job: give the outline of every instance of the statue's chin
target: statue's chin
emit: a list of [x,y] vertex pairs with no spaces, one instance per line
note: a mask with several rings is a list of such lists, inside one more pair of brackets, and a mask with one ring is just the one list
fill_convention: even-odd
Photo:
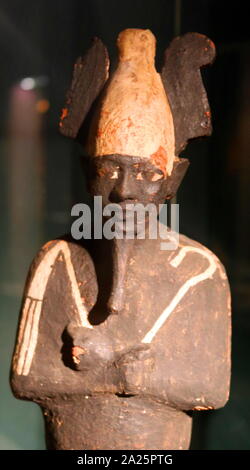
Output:
[[142,239],[147,238],[148,228],[148,223],[147,219],[144,221],[135,221],[127,219],[121,219],[119,220],[117,219],[114,224],[112,230],[112,231],[116,235],[112,238],[119,239],[129,239],[140,238]]

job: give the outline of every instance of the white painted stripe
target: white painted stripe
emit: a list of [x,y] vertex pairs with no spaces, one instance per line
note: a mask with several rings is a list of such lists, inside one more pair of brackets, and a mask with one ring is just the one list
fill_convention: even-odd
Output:
[[142,340],[142,343],[150,343],[155,336],[163,325],[167,319],[174,310],[181,300],[189,290],[192,287],[206,279],[211,278],[215,272],[218,266],[215,256],[210,252],[206,251],[202,249],[190,246],[183,246],[177,255],[170,263],[173,267],[177,268],[188,252],[195,252],[200,254],[206,258],[209,262],[209,266],[204,272],[189,279],[184,283],[170,303],[165,309],[156,321],[154,325]]
[[35,305],[35,309],[33,314],[31,332],[26,356],[25,361],[23,368],[22,375],[28,375],[32,362],[37,342],[38,337],[39,323],[42,307],[42,302],[40,301],[36,301]]
[[[27,361],[27,357],[29,352],[29,349],[31,341],[32,336],[32,332],[34,321],[35,316],[36,314],[38,301],[31,299],[31,304],[29,314],[29,323],[27,328],[29,331],[29,336],[27,341],[26,342],[28,345],[24,351],[23,358],[24,358],[23,362],[22,375],[24,372],[23,373],[25,366],[25,365]],[[39,303],[41,304],[41,300]]]
[[67,270],[71,283],[71,287],[74,300],[75,301],[79,316],[80,320],[81,326],[88,328],[93,328],[93,326],[89,323],[88,318],[88,312],[85,306],[82,301],[79,289],[75,275],[75,273],[71,259],[71,255],[70,251],[66,242],[64,242],[63,252],[65,259]]
[[24,339],[24,334],[26,329],[27,323],[28,314],[31,302],[31,299],[27,298],[25,298],[24,305],[22,311],[21,320],[18,335],[16,350],[14,355],[13,366],[15,370],[16,370],[18,374],[21,374],[22,369],[24,360],[21,352]]
[[31,332],[32,321],[35,304],[33,300],[31,299],[25,299],[30,301],[28,307],[27,318],[25,327],[22,341],[20,345],[20,351],[18,361],[17,370],[18,370],[20,374],[22,374],[28,347],[30,338]]
[[[28,290],[23,309],[17,348],[13,365],[18,375],[28,375],[30,370],[38,339],[39,324],[42,308],[42,304],[48,281],[58,254],[62,252],[65,262],[71,285],[72,296],[75,302],[79,317],[79,325],[88,328],[94,328],[88,321],[88,312],[82,301],[75,274],[71,259],[71,254],[66,241],[59,241],[56,245],[47,252],[37,268]],[[33,302],[32,309],[30,303]]]

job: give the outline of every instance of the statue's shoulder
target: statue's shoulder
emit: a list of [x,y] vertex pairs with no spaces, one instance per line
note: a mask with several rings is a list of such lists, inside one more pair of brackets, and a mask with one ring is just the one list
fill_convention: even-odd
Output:
[[45,280],[49,278],[55,266],[61,262],[69,275],[73,269],[77,277],[87,277],[94,273],[94,266],[87,247],[71,238],[71,237],[67,235],[47,242],[38,250],[30,266],[29,272],[27,277],[25,290],[26,292],[30,285],[36,279],[35,284],[43,284]]
[[230,292],[229,285],[225,268],[223,264],[215,253],[197,241],[190,238],[185,235],[172,232],[172,242],[168,245],[158,241],[158,260],[160,257],[160,263],[177,284],[180,282],[187,282],[194,286],[196,285],[208,291],[213,285],[213,290],[219,288],[220,292]]
[[[180,233],[179,238],[178,248],[176,254],[180,257],[185,257],[188,253],[193,262],[195,259],[203,263],[207,261],[211,267],[210,269],[213,271],[218,271],[220,276],[222,280],[227,280],[227,275],[226,270],[223,264],[216,254],[208,248],[200,243]],[[192,265],[192,261],[190,264]]]
[[225,313],[231,311],[231,297],[230,288],[225,267],[215,253],[200,243],[184,235],[180,234],[177,248],[169,256],[169,267],[174,268],[171,272],[175,272],[176,282],[181,282],[192,294],[193,301],[197,296],[198,303],[202,302],[206,305],[214,303],[213,309],[220,307]]
[[77,256],[80,256],[82,261],[87,261],[91,262],[91,257],[88,250],[87,246],[74,240],[70,235],[66,235],[49,241],[44,244],[38,251],[35,256],[31,264],[31,268],[35,270],[37,269],[39,265],[43,262],[44,266],[52,260],[57,258],[57,256],[62,255],[67,259],[70,257],[73,261]]

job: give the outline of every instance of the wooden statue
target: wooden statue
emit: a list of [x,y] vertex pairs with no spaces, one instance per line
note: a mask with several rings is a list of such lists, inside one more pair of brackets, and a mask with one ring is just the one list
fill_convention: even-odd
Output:
[[[189,447],[192,423],[192,410],[204,410],[222,407],[228,401],[230,376],[230,293],[224,268],[213,252],[181,234],[175,250],[161,250],[161,239],[126,238],[75,240],[70,236],[51,241],[41,248],[31,267],[25,290],[18,334],[13,360],[11,381],[12,389],[16,397],[32,401],[40,405],[44,413],[48,449],[185,449]],[[166,51],[164,65],[160,75],[154,68],[155,38],[149,30],[127,29],[118,36],[119,63],[112,77],[108,78],[109,61],[107,51],[100,40],[96,40],[85,56],[76,62],[72,83],[61,118],[60,129],[64,135],[79,139],[89,157],[88,183],[91,195],[102,196],[103,205],[110,203],[119,204],[125,216],[126,203],[159,204],[174,196],[188,166],[188,160],[177,157],[189,139],[211,134],[210,111],[199,68],[213,61],[215,51],[213,43],[203,35],[192,33],[174,39]],[[135,236],[141,230],[138,223],[133,225]]]

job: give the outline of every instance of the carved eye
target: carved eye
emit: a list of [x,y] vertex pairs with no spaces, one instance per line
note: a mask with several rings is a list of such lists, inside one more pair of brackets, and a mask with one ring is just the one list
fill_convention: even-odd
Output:
[[117,179],[119,176],[119,167],[112,167],[103,165],[103,166],[98,167],[95,169],[96,175],[100,178],[107,177],[111,179]]
[[158,181],[162,180],[164,176],[162,172],[160,173],[153,173],[152,176],[151,181],[155,182]]
[[118,177],[118,170],[113,170],[111,173],[110,179],[117,179]]
[[164,177],[163,173],[159,170],[159,172],[155,171],[153,171],[147,170],[149,171],[145,171],[141,172],[143,178],[140,179],[144,179],[150,182],[157,182],[163,179]]
[[144,178],[142,172],[139,172],[136,176],[136,180],[143,180]]

